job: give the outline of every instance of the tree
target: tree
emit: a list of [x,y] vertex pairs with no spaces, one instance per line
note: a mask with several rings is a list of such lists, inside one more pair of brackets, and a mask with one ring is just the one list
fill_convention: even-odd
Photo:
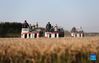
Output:
[[2,22],[4,23],[0,23],[0,37],[5,37],[12,36],[16,37],[16,36],[20,35],[21,31],[22,25],[21,23],[13,22]]

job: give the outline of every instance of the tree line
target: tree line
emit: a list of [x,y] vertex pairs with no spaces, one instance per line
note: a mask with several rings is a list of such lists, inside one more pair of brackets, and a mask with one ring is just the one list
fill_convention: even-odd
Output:
[[0,37],[19,37],[21,32],[22,24],[23,23],[13,22],[1,22],[0,25]]

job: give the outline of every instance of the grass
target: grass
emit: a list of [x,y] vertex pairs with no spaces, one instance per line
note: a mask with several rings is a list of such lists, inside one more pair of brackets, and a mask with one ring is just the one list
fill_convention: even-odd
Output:
[[30,39],[14,38],[0,38],[0,63],[90,63],[89,56],[92,53],[96,53],[97,55],[97,62],[99,62],[99,37],[92,37],[76,38],[66,37],[64,38],[58,38],[52,39],[44,38],[34,39]]

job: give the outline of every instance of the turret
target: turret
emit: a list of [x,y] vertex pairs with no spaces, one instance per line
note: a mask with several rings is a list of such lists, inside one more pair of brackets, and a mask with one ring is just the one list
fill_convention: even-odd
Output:
[[71,31],[71,35],[72,37],[76,37],[77,31],[76,27],[73,27]]
[[29,38],[29,25],[26,20],[25,20],[23,24],[22,24],[21,37],[22,38]]

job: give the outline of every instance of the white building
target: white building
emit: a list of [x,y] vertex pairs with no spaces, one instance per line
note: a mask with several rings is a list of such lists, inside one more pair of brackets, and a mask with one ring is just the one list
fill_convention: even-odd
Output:
[[[37,38],[42,37],[51,38],[55,38],[64,37],[64,30],[62,28],[58,28],[57,24],[54,28],[52,25],[50,31],[46,31],[46,28],[40,27],[38,27],[38,22],[37,24],[32,26],[31,25],[27,25],[29,24],[25,21],[25,22],[22,27],[21,34],[21,38]],[[59,32],[59,30],[60,30],[60,31]]]
[[59,38],[59,33],[57,32],[45,32],[45,37],[48,38]]
[[30,33],[29,28],[22,28],[21,34],[21,38],[39,38],[39,32],[31,32]]
[[71,36],[74,37],[84,37],[84,33],[82,29],[82,27],[81,27],[77,29],[74,27],[73,27],[71,31]]

